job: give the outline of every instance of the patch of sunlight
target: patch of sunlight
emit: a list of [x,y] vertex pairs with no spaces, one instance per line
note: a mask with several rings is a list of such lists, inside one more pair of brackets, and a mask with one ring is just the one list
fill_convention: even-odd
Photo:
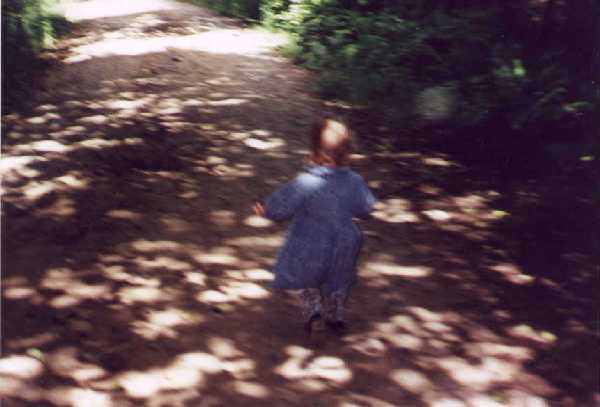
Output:
[[233,358],[238,357],[245,356],[245,353],[238,349],[234,341],[228,338],[224,337],[217,336],[213,336],[208,339],[207,344],[208,348],[211,352],[211,354],[215,355],[220,358],[225,359]]
[[185,277],[186,281],[192,284],[201,286],[205,286],[207,277],[206,275],[200,272],[187,272],[186,274],[185,272]]
[[429,321],[431,322],[426,322],[422,324],[423,327],[428,330],[434,332],[438,334],[448,333],[453,331],[452,328],[445,324],[441,322],[433,321]]
[[432,271],[429,267],[419,266],[402,266],[394,264],[380,263],[368,263],[367,267],[373,271],[380,274],[393,276],[414,277],[420,278],[421,277],[426,277],[430,276]]
[[22,355],[12,355],[4,358],[0,358],[0,376],[10,376],[21,379],[32,379],[41,375],[44,371],[44,365],[38,360],[34,358]]
[[250,137],[250,134],[246,132],[238,131],[234,132],[231,132],[227,137],[228,140],[233,141],[241,141],[246,139]]
[[202,254],[198,254],[194,255],[194,259],[199,263],[204,264],[214,264],[231,265],[236,263],[240,260],[235,256],[228,253],[206,253]]
[[219,291],[213,290],[207,290],[199,293],[196,297],[197,300],[201,302],[212,303],[222,303],[231,301],[231,298],[227,295]]
[[83,388],[59,386],[60,387],[55,387],[46,392],[46,397],[53,405],[60,406],[83,407],[93,406],[96,407],[112,407],[116,404],[113,404],[111,396],[107,393],[87,388]]
[[43,196],[54,191],[57,187],[56,184],[50,181],[46,181],[40,182],[36,181],[32,181],[27,184],[21,189],[24,195],[28,200],[33,201],[37,200]]
[[47,122],[47,117],[46,119],[45,115],[41,115],[43,116],[34,117],[27,119],[27,123],[36,125],[39,124],[43,124]]
[[68,308],[73,307],[77,305],[81,302],[81,299],[79,298],[68,295],[60,295],[55,297],[48,303],[51,307],[60,309],[63,308]]
[[19,149],[23,148],[28,150],[32,150],[41,153],[52,152],[61,153],[65,153],[72,150],[72,148],[64,144],[58,142],[54,140],[42,140],[31,143],[27,145],[20,145]]
[[484,209],[489,201],[487,197],[481,195],[475,194],[469,194],[465,196],[455,197],[453,199],[454,203],[461,208],[461,210],[469,212],[469,210],[474,211]]
[[390,372],[390,378],[401,387],[406,390],[412,393],[420,394],[429,390],[433,387],[432,383],[426,376],[421,373],[414,370],[406,369],[398,369]]
[[289,359],[281,365],[275,368],[276,373],[290,380],[301,379],[308,379],[327,380],[339,384],[348,382],[352,377],[352,373],[343,360],[339,358],[331,356],[322,356],[318,357],[307,364],[305,360],[312,355],[312,351],[298,346],[293,345],[286,348],[286,352],[289,356]]
[[255,174],[252,169],[244,169],[236,168],[236,166],[218,165],[213,167],[211,173],[218,176],[231,177],[241,177],[239,178],[248,177],[253,177]]
[[178,356],[173,363],[172,366],[182,369],[195,369],[208,374],[216,374],[223,371],[222,361],[213,355],[201,352],[193,352],[191,353],[182,354]]
[[67,308],[78,304],[89,299],[109,299],[112,295],[112,288],[107,284],[86,284],[74,278],[50,278],[46,275],[42,281],[42,285],[46,288],[52,288],[58,290],[64,291],[64,294],[54,297],[48,304],[55,308]]
[[206,102],[207,105],[216,107],[227,106],[236,106],[248,103],[248,99],[232,98],[228,98],[226,99]]
[[343,360],[337,357],[329,356],[320,356],[313,360],[308,366],[308,373],[321,379],[329,380],[339,384],[348,382],[352,377],[352,373]]
[[87,149],[93,149],[97,150],[105,148],[114,147],[123,143],[119,140],[109,140],[101,138],[89,138],[85,140],[74,144]]
[[179,233],[188,231],[192,230],[191,225],[186,221],[180,218],[170,215],[164,215],[160,217],[160,221],[165,227],[167,231],[175,233]]
[[239,358],[241,359],[231,360],[223,362],[223,369],[233,377],[238,380],[248,380],[256,378],[256,363],[253,359],[245,358]]
[[140,302],[156,302],[160,300],[165,301],[169,299],[165,296],[165,292],[159,288],[155,287],[124,287],[118,291],[117,295],[121,302],[128,305]]
[[426,165],[433,166],[435,166],[448,167],[456,165],[455,163],[446,159],[438,157],[425,157],[420,160]]
[[194,315],[188,312],[184,311],[180,309],[172,308],[167,309],[158,311],[151,311],[147,318],[149,323],[159,326],[164,327],[173,327],[179,325],[193,324],[198,322],[198,315]]
[[78,349],[74,347],[67,347],[65,348],[61,348],[47,355],[46,354],[45,362],[48,368],[58,375],[63,377],[70,378],[78,382],[83,382],[91,380],[99,379],[107,375],[107,371],[96,365],[80,361],[78,357],[79,353]]
[[248,29],[220,29],[192,35],[168,35],[157,37],[113,39],[102,39],[96,42],[73,48],[74,55],[66,59],[66,63],[72,63],[95,57],[105,57],[113,55],[125,55],[132,56],[153,53],[168,53],[175,49],[221,54],[233,54],[257,56],[278,46],[285,42],[284,37],[273,33]]
[[25,177],[30,178],[36,177],[40,175],[39,171],[27,167],[31,164],[41,161],[47,161],[47,159],[42,157],[36,156],[19,156],[17,157],[4,157],[0,158],[0,173],[4,179],[4,174],[12,171],[17,173]]
[[241,395],[253,398],[262,399],[266,398],[270,393],[268,389],[263,385],[255,382],[237,381],[233,383],[233,390]]
[[118,265],[113,265],[111,266],[102,266],[103,274],[108,278],[113,280],[127,282],[128,284],[132,284],[141,286],[156,287],[160,286],[160,280],[157,278],[153,278],[143,277],[138,275],[125,272],[125,267]]
[[248,279],[253,280],[257,280],[261,281],[270,280],[273,278],[273,274],[267,270],[263,269],[250,269],[248,270],[244,270],[244,272],[243,272]]
[[253,248],[260,247],[268,247],[273,248],[280,247],[283,242],[283,238],[280,236],[245,236],[241,237],[228,239],[224,242],[230,245],[242,247],[249,247]]
[[251,131],[252,134],[259,137],[268,137],[272,136],[272,132],[270,130],[262,129],[255,129]]
[[204,374],[200,370],[192,369],[187,369],[168,368],[164,369],[155,369],[145,372],[127,372],[120,375],[118,379],[119,384],[130,398],[150,398],[162,391],[174,390],[198,387],[203,387],[205,380]]
[[406,308],[408,312],[409,312],[414,316],[422,321],[439,322],[444,319],[443,314],[434,312],[422,307],[411,306]]
[[212,223],[216,225],[226,227],[230,227],[235,226],[237,220],[237,216],[234,211],[226,210],[216,210],[210,212],[209,217]]
[[532,340],[546,344],[551,344],[556,342],[557,338],[554,334],[548,331],[542,330],[537,330],[530,326],[526,324],[520,324],[506,329],[508,334],[513,337],[528,339]]
[[74,171],[65,175],[55,178],[54,181],[59,182],[67,186],[72,189],[83,189],[87,188],[89,184],[88,179],[84,177],[82,173],[78,171]]
[[194,315],[179,309],[169,308],[169,309],[157,311],[151,311],[147,317],[147,321],[134,321],[132,324],[132,331],[144,338],[152,341],[161,336],[172,338],[176,338],[178,334],[174,327],[185,325],[194,325],[203,322],[204,318],[199,314]]
[[77,212],[75,203],[73,199],[67,197],[61,196],[50,206],[40,210],[36,211],[36,214],[47,216],[62,217],[68,217],[73,215]]
[[432,210],[428,210],[420,212],[432,220],[439,222],[444,222],[449,220],[453,218],[453,214],[452,214],[447,211],[442,210],[438,209],[434,209]]
[[487,342],[474,342],[466,345],[466,353],[471,356],[477,358],[481,358],[487,356],[494,356],[506,359],[513,359],[522,361],[531,359],[534,355],[532,349],[521,346],[512,346],[499,343]]
[[387,348],[385,344],[382,340],[376,338],[371,338],[367,337],[365,338],[360,338],[350,345],[352,349],[360,353],[370,357],[381,357],[386,354]]
[[27,287],[11,287],[4,289],[2,294],[3,298],[10,300],[14,300],[25,299],[33,297],[38,295],[37,291],[31,288]]
[[522,272],[518,266],[512,263],[502,263],[490,267],[491,270],[499,273],[508,281],[514,284],[522,285],[529,284],[534,282],[535,278]]
[[40,287],[48,289],[61,289],[68,285],[75,280],[75,276],[72,270],[68,268],[55,268],[47,270],[45,274],[40,281]]
[[105,115],[92,115],[83,117],[77,119],[77,122],[85,124],[89,124],[100,125],[106,124],[109,120],[109,117]]
[[83,2],[69,2],[64,4],[63,12],[66,18],[72,21],[77,21],[129,15],[175,9],[178,8],[177,3],[163,0],[146,0],[142,2],[125,2],[121,0],[95,0]]
[[278,148],[286,145],[285,141],[279,138],[274,138],[268,141],[264,141],[256,138],[247,138],[243,140],[244,144],[249,147],[260,150],[269,150]]
[[464,359],[454,356],[431,359],[431,362],[442,369],[453,379],[459,383],[479,391],[484,391],[498,383],[507,383],[514,379],[520,370],[520,365],[512,362],[493,357],[485,357],[477,364],[470,364]]
[[51,111],[58,109],[57,108],[57,106],[52,104],[44,104],[38,106],[33,110],[38,111],[46,112]]
[[187,99],[181,102],[182,106],[189,107],[205,106],[205,102],[201,100],[195,99]]
[[144,216],[140,214],[130,210],[122,209],[114,209],[114,210],[107,211],[106,216],[110,218],[134,221],[141,220]]
[[500,210],[492,210],[486,217],[486,218],[494,220],[497,219],[501,219],[511,215],[508,212]]
[[136,250],[141,252],[150,253],[162,250],[172,251],[176,251],[180,250],[184,247],[179,243],[171,241],[152,241],[140,239],[135,241],[131,243],[131,247]]
[[97,299],[102,298],[106,295],[111,294],[111,286],[107,284],[86,284],[81,282],[75,281],[71,281],[68,286],[62,288],[66,293],[70,295],[78,298],[82,300],[85,299]]
[[254,283],[246,282],[230,282],[226,285],[221,285],[219,288],[223,291],[228,294],[230,298],[255,299],[264,299],[270,297],[271,294],[267,290],[260,286]]
[[382,221],[390,223],[412,223],[419,222],[418,215],[411,211],[412,204],[408,200],[395,198],[379,201],[375,206],[375,210],[372,215],[374,217]]
[[140,108],[145,106],[148,102],[144,100],[135,100],[117,99],[113,99],[115,100],[110,100],[106,102],[106,106],[110,109],[119,110],[131,110],[135,111]]

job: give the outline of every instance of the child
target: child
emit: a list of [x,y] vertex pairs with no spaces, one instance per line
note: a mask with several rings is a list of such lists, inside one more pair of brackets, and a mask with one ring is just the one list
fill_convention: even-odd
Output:
[[351,137],[348,128],[342,123],[326,118],[315,123],[311,131],[312,165],[308,167],[293,180],[267,198],[263,205],[257,202],[253,208],[257,214],[275,221],[291,219],[286,242],[279,252],[274,269],[275,278],[272,287],[283,289],[301,290],[304,305],[305,331],[310,335],[313,323],[322,317],[330,328],[339,333],[345,329],[344,314],[344,304],[351,286],[356,279],[355,264],[362,245],[362,234],[351,218],[367,216],[376,201],[361,176],[349,169],[347,164],[351,149]]

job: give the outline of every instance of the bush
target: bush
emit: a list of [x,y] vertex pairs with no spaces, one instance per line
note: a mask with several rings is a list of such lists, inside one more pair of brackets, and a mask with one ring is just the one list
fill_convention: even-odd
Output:
[[[586,130],[581,128],[583,122],[592,123],[599,91],[589,86],[595,73],[580,68],[593,63],[581,55],[592,55],[592,46],[598,30],[594,28],[594,14],[588,19],[585,12],[597,11],[588,0],[584,0],[576,7],[550,1],[543,9],[521,0],[508,5],[502,2],[481,4],[475,1],[406,0],[393,2],[382,0],[263,0],[261,8],[264,22],[270,27],[291,32],[293,43],[284,50],[301,64],[320,72],[318,86],[323,96],[348,100],[359,106],[385,113],[387,121],[397,122],[412,129],[442,121],[446,127],[463,133],[524,134],[534,144],[548,140],[580,137]],[[570,50],[582,46],[584,37],[589,41],[577,55]],[[581,30],[573,32],[571,24],[582,23]],[[513,136],[513,140],[522,140],[522,136]],[[540,40],[547,46],[539,48]]]
[[53,47],[57,38],[70,30],[70,23],[55,11],[56,2],[49,0],[10,0],[2,2],[2,79],[3,104],[10,103],[14,95],[20,91],[24,82],[29,82],[32,71],[41,64],[37,57],[42,50]]

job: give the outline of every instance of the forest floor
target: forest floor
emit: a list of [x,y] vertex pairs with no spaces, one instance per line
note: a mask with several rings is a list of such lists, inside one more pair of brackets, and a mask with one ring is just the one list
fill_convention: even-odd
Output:
[[421,148],[376,149],[389,129],[371,129],[367,120],[356,121],[359,146],[353,165],[367,180],[380,201],[372,219],[360,222],[367,238],[359,266],[360,280],[349,300],[349,331],[339,337],[320,327],[310,340],[303,335],[299,309],[292,294],[272,292],[269,271],[285,229],[253,215],[250,206],[300,170],[307,152],[306,129],[318,114],[346,115],[349,110],[320,100],[310,89],[314,74],[295,66],[277,53],[282,37],[242,26],[201,8],[168,0],[108,1],[75,2],[66,12],[78,25],[49,56],[54,59],[42,89],[36,90],[20,109],[3,115],[2,355],[0,366],[2,406],[371,406],[475,406],[592,406],[597,400],[596,315],[590,293],[597,282],[585,244],[590,221],[579,217],[590,205],[589,196],[578,197],[579,206],[560,206],[561,200],[541,200],[553,192],[542,183],[481,172],[447,154]]

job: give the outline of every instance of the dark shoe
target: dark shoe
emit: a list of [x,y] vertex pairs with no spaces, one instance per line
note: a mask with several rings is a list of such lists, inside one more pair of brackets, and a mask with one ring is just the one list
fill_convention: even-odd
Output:
[[347,329],[345,322],[341,321],[326,321],[326,324],[328,328],[329,328],[336,333],[336,334],[341,335],[346,332],[346,327]]
[[304,326],[304,330],[309,337],[312,333],[312,324],[321,318],[321,316],[319,313],[315,313],[317,314],[313,314],[305,323]]

